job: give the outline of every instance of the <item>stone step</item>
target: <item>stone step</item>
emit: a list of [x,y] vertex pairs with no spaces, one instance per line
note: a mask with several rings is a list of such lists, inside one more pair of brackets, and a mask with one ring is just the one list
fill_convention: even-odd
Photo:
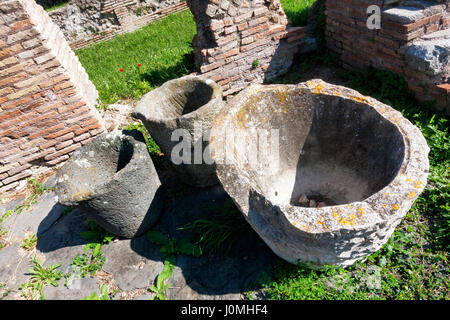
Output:
[[431,76],[438,75],[442,75],[443,78],[448,78],[450,71],[450,29],[446,29],[423,36],[419,41],[415,42],[409,46],[406,52],[406,61],[409,66],[414,69],[425,73]]
[[401,24],[409,24],[414,23],[422,19],[438,14],[444,14],[446,6],[435,2],[425,1],[404,1],[401,6],[396,7],[387,9],[383,11],[383,19],[384,19]]

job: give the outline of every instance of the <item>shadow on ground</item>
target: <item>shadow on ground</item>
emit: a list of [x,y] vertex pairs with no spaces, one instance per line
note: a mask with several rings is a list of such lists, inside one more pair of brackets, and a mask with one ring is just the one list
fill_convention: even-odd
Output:
[[[197,257],[178,255],[177,261],[167,294],[167,299],[240,299],[240,294],[254,284],[263,271],[275,262],[279,260],[249,226],[228,252],[219,250],[213,255],[204,255]],[[102,247],[102,252],[106,259],[103,270],[113,275],[115,282],[121,290],[129,292],[138,289],[144,289],[153,284],[158,274],[162,271],[164,258],[160,251],[160,246],[150,243],[144,235],[133,239],[120,239]],[[182,185],[173,175],[167,175],[164,182],[168,200],[158,222],[152,229],[160,231],[172,239],[186,238],[187,234],[178,229],[198,219],[209,219],[218,208],[222,208],[231,200],[220,184],[209,188],[200,189]],[[86,213],[78,208],[63,216],[40,236],[36,249],[46,255],[46,264],[63,262],[62,270],[66,271],[77,254],[83,252],[83,246],[89,242],[79,235],[89,229],[84,223],[87,217]],[[61,290],[68,290],[62,286]],[[87,296],[93,292],[86,292]]]

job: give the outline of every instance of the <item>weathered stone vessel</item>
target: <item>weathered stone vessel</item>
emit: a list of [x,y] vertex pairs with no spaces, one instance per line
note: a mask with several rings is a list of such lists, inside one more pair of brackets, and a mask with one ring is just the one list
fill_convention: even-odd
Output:
[[214,118],[222,108],[224,104],[221,88],[213,81],[194,76],[186,76],[181,78],[168,81],[160,87],[146,94],[139,102],[132,114],[136,118],[140,119],[163,152],[170,160],[183,182],[198,187],[207,187],[218,183],[214,162],[209,159],[209,132]]
[[115,130],[110,133],[100,135],[92,141],[73,153],[72,157],[57,171],[57,179],[56,190],[60,204],[78,206],[86,210],[89,216],[110,233],[127,238],[137,237],[147,231],[158,219],[162,210],[162,193],[161,184],[147,149],[143,135],[138,131]]
[[[252,85],[233,98],[214,121],[210,143],[212,157],[217,161],[217,174],[222,184],[256,232],[277,255],[292,263],[303,262],[315,267],[327,264],[348,266],[378,250],[386,242],[426,185],[429,166],[428,155],[429,149],[421,132],[396,110],[370,97],[366,97],[351,89],[326,83],[320,80],[313,80],[296,85]],[[260,144],[265,140],[273,143]],[[237,133],[238,138],[229,138]]]

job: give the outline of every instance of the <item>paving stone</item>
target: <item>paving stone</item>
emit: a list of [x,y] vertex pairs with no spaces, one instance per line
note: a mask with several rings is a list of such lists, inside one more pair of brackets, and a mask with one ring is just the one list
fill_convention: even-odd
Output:
[[412,44],[408,49],[406,53],[406,63],[413,69],[425,73],[430,76],[439,75],[445,72],[446,68],[450,65],[450,38],[446,39],[435,39],[428,41],[422,41]]
[[44,287],[44,295],[47,300],[80,300],[87,296],[91,295],[93,292],[97,292],[99,295],[99,289],[96,283],[97,281],[95,277],[87,277],[82,279],[77,279],[73,281],[72,285],[68,288],[64,285],[65,279],[61,279],[58,283],[58,288],[50,285]]
[[86,213],[80,209],[76,209],[60,219],[49,229],[41,236],[37,244],[37,249],[43,253],[48,253],[62,248],[85,245],[88,241],[80,236],[80,233],[89,229],[84,223],[87,218]]
[[[102,251],[106,259],[103,269],[107,272],[113,274],[116,283],[123,291],[130,291],[135,289],[146,288],[152,285],[157,276],[163,269],[163,264],[161,260],[160,249],[158,246],[152,244],[143,236],[130,240],[121,240],[117,242],[113,242],[103,247]],[[146,256],[150,256],[154,259],[148,259],[135,251],[137,247],[139,252],[146,252]]]
[[4,223],[4,227],[9,230],[8,233],[8,241],[15,242],[21,241],[25,237],[30,234],[36,234],[38,237],[45,233],[61,216],[66,207],[58,204],[54,193],[46,193],[37,199],[37,203],[32,205],[29,210],[24,210],[19,214],[15,213],[8,218]]
[[394,8],[388,9],[383,12],[383,18],[391,21],[403,24],[408,24],[416,22],[424,18],[425,16],[423,10],[418,8],[412,7],[399,6]]

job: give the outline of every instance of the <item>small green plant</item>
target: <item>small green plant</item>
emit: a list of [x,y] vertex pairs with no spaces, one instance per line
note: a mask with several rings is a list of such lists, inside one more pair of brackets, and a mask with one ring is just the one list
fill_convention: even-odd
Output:
[[165,292],[170,287],[166,282],[172,275],[174,264],[176,264],[176,257],[178,254],[182,254],[194,256],[200,256],[201,252],[200,248],[194,244],[191,243],[185,239],[170,239],[161,232],[150,230],[146,235],[148,240],[153,243],[161,246],[160,250],[164,258],[165,258],[163,271],[158,276],[156,280],[156,285],[152,285],[149,289],[156,294],[151,298],[154,300],[165,300],[166,298]]
[[63,277],[63,273],[55,270],[63,264],[61,263],[47,267],[44,267],[41,261],[34,256],[30,258],[30,260],[34,268],[30,270],[32,276],[30,281],[21,285],[19,289],[22,290],[22,296],[26,298],[30,297],[34,300],[38,292],[41,300],[46,300],[42,289],[47,285],[51,285],[57,287],[58,285],[57,281]]
[[158,275],[156,280],[156,284],[149,287],[150,291],[151,291],[156,294],[150,299],[155,300],[166,300],[166,292],[170,285],[170,284],[167,283],[171,276],[172,276],[173,272],[174,265],[169,261],[165,259],[164,264],[163,271]]
[[66,216],[70,214],[74,209],[74,207],[70,206],[66,208],[65,208],[62,213],[63,216]]
[[177,240],[177,239],[172,240],[167,237],[162,233],[158,231],[154,231],[150,230],[146,235],[148,240],[151,242],[161,246],[160,250],[164,257],[169,260],[174,261],[174,257],[178,254],[182,254],[196,256],[201,256],[201,251],[199,247],[184,239]]
[[90,295],[83,298],[82,300],[110,300],[108,294],[108,288],[106,285],[102,285],[101,289],[100,290],[100,296],[96,294],[98,293],[96,292],[94,292]]
[[46,4],[43,6],[46,11],[49,12],[59,9],[66,6],[70,1],[71,0],[55,0],[50,3],[52,4]]
[[201,248],[201,251],[210,254],[214,254],[221,246],[225,254],[229,253],[236,241],[240,239],[243,234],[247,234],[252,231],[242,215],[231,200],[230,200],[221,207],[218,207],[209,219],[199,219],[187,224],[178,230],[186,231],[191,233],[192,241]]
[[94,276],[97,271],[101,270],[103,266],[105,261],[105,257],[101,253],[100,248],[101,250],[101,245],[97,244],[89,244],[84,247],[82,254],[77,254],[72,263],[71,266],[75,268],[80,274],[84,279],[88,274]]
[[13,214],[13,210],[7,210],[0,218],[0,223],[3,223],[7,218]]
[[40,183],[33,178],[29,179],[28,180],[28,184],[31,186],[32,190],[31,195],[21,204],[14,209],[14,213],[20,214],[25,208],[25,210],[29,210],[32,205],[37,203],[37,198],[41,195],[46,191],[50,191],[54,190],[54,188],[45,186],[41,183]]
[[36,235],[34,234],[33,234],[26,238],[25,238],[20,246],[21,247],[26,250],[31,250],[36,246],[38,239]]
[[102,245],[110,243],[114,238],[114,236],[108,233],[92,220],[88,219],[84,222],[89,228],[89,230],[81,233],[80,236],[85,239],[89,240],[90,242],[84,246],[82,253],[76,255],[71,265],[74,271],[66,274],[65,277],[66,279],[65,286],[69,287],[69,282],[72,278],[80,276],[80,277],[84,278],[89,275],[94,276],[98,271],[102,269],[105,262],[105,258],[101,252]]
[[258,59],[255,59],[252,63],[252,69],[257,69],[259,67],[260,63]]
[[127,130],[137,130],[141,132],[144,136],[148,150],[151,155],[158,155],[156,156],[162,155],[160,147],[159,147],[150,135],[142,123],[136,124],[130,123],[124,128],[122,129]]

